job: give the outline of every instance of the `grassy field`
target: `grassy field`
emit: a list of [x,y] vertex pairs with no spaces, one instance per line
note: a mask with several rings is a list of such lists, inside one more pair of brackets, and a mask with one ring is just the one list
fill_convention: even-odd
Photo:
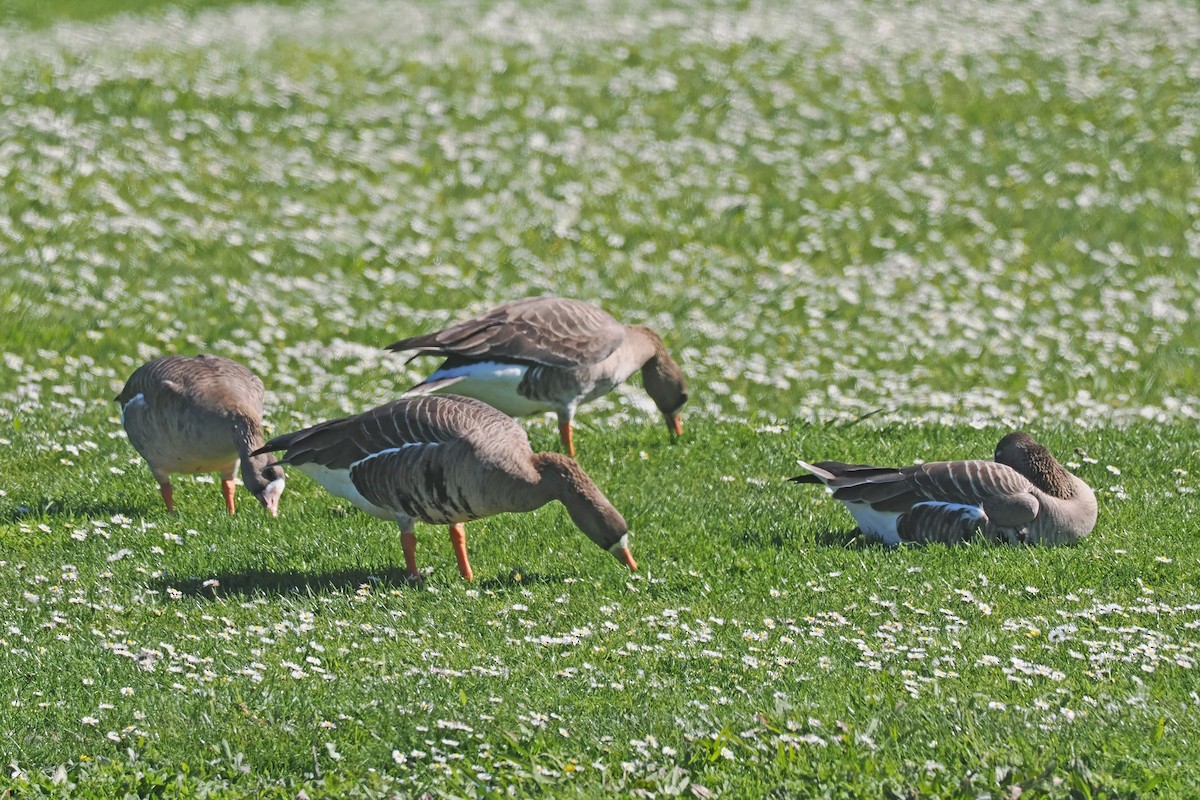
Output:
[[[345,0],[310,6],[183,3],[184,14],[135,0],[47,7],[0,1],[0,724],[1,787],[22,796],[324,796],[1125,797],[1200,793],[1200,510],[1200,338],[1199,11],[1185,3],[685,3],[441,4]],[[241,492],[241,514],[228,519],[212,480],[178,479],[174,517],[121,430],[113,397],[135,365],[164,352],[213,352],[240,359],[265,378],[270,429],[279,432],[391,399],[432,366],[383,353],[381,346],[516,296],[548,292],[583,297],[660,330],[693,383],[683,439],[673,446],[637,382],[586,409],[577,438],[581,462],[631,523],[640,572],[632,576],[590,545],[558,507],[468,525],[475,584],[460,582],[443,528],[419,531],[426,586],[406,586],[397,529],[356,512],[294,473],[274,521]],[[1034,433],[1098,491],[1101,521],[1080,547],[1055,550],[974,546],[887,550],[852,538],[849,514],[817,488],[785,484],[800,458],[895,463],[990,455],[998,438],[1018,426]],[[553,420],[530,421],[535,448],[555,448]]]

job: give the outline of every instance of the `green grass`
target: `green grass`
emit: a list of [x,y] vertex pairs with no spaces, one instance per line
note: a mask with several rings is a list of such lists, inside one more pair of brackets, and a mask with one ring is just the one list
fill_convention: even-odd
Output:
[[[1180,4],[1101,2],[1086,16],[1049,4],[929,6],[781,3],[740,10],[699,4],[433,5],[351,0],[308,8],[184,4],[187,18],[136,3],[24,5],[9,1],[0,70],[0,446],[0,787],[33,796],[439,796],[1014,797],[1191,796],[1200,786],[1196,683],[1200,620],[1197,524],[1198,189],[1193,57],[1200,16]],[[241,491],[238,517],[226,517],[215,484],[178,479],[176,517],[164,514],[155,484],[123,435],[112,398],[135,366],[158,353],[210,351],[240,359],[265,378],[270,428],[277,433],[393,398],[432,365],[382,353],[380,346],[512,297],[543,292],[580,296],[661,331],[692,382],[684,440],[672,446],[636,383],[582,411],[579,460],[632,524],[636,576],[590,545],[558,507],[468,525],[475,585],[460,581],[443,528],[419,530],[426,586],[406,585],[397,528],[364,516],[293,473],[275,521]],[[1054,550],[974,546],[887,550],[852,538],[849,514],[818,488],[786,484],[798,458],[894,463],[989,456],[1001,435],[1019,426],[1035,434],[1098,491],[1101,521],[1080,546]],[[556,448],[553,421],[530,421],[536,449]]]
[[[761,796],[776,788],[801,793],[819,779],[837,796],[928,788],[949,794],[1001,793],[1010,782],[1064,796],[1058,781],[1081,781],[1121,796],[1144,793],[1157,781],[1177,790],[1194,785],[1195,717],[1190,712],[1196,644],[1194,504],[1161,475],[1164,462],[1198,474],[1197,454],[1178,429],[1138,428],[1097,438],[1082,475],[1100,489],[1102,525],[1081,547],[1055,550],[973,547],[888,550],[850,539],[845,510],[816,489],[785,484],[797,457],[836,454],[906,463],[935,451],[985,456],[1001,431],[895,426],[880,430],[799,425],[766,435],[745,424],[705,422],[672,447],[655,427],[631,426],[583,438],[583,462],[631,521],[642,572],[631,579],[611,558],[587,544],[559,508],[473,523],[467,534],[478,576],[474,587],[460,582],[443,529],[423,528],[419,556],[433,570],[423,590],[405,585],[396,528],[357,514],[297,476],[277,521],[248,506],[233,520],[222,515],[216,486],[181,482],[178,518],[163,514],[153,482],[132,467],[126,481],[93,490],[47,468],[8,489],[4,581],[9,658],[0,676],[18,705],[3,746],[27,769],[66,763],[70,780],[162,780],[187,764],[189,780],[245,792],[252,787],[355,784],[368,778],[399,791],[482,792],[473,770],[491,773],[489,784],[554,794],[663,789],[681,776],[731,796]],[[1038,430],[1060,452],[1080,439],[1072,430]],[[97,452],[73,465],[84,474],[102,473],[111,461]],[[1118,466],[1128,500],[1114,497],[1109,465]],[[534,438],[549,448],[554,430],[539,425]]]

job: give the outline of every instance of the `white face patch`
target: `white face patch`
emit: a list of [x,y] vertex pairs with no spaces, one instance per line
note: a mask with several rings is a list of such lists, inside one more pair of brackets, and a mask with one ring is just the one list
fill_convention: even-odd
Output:
[[614,555],[629,547],[629,536],[627,532],[619,541],[608,549],[609,553]]
[[279,503],[285,487],[285,478],[281,478],[273,480],[269,483],[262,493],[261,500],[263,504],[273,516],[277,516]]

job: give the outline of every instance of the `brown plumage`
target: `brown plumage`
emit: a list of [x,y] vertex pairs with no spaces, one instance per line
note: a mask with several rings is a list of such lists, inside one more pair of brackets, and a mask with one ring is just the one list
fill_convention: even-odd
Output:
[[572,421],[578,406],[606,394],[641,368],[644,387],[662,413],[673,437],[682,434],[681,410],[687,399],[685,378],[656,332],[645,326],[625,326],[596,306],[578,300],[546,296],[511,301],[440,331],[400,340],[386,348],[395,351],[417,351],[415,356],[438,355],[447,359],[426,380],[411,389],[408,394],[426,394],[445,391],[477,398],[514,417],[549,411],[558,414],[561,440],[570,455],[574,456]]
[[555,499],[563,503],[575,524],[595,543],[632,569],[637,568],[628,548],[628,528],[622,516],[574,461],[556,453],[533,453],[523,428],[503,413],[478,400],[452,395],[406,397],[357,415],[326,422],[272,439],[257,452],[287,451],[281,463],[297,467],[334,494],[377,517],[396,521],[401,529],[407,570],[412,578],[419,578],[415,560],[414,521],[448,525],[462,577],[473,579],[466,553],[464,522],[500,513],[532,511]]
[[1081,480],[1066,470],[1044,446],[1022,431],[1006,435],[997,446],[994,461],[979,460],[930,463],[900,468],[889,468],[830,461],[812,464],[800,463],[812,473],[789,479],[801,483],[824,483],[851,512],[863,533],[890,545],[905,542],[961,542],[981,532],[991,541],[1011,543],[1073,544],[1091,532],[1097,520],[1097,503],[1093,491]]
[[234,514],[234,474],[240,460],[243,481],[250,492],[275,516],[284,486],[284,474],[270,455],[250,455],[263,444],[262,424],[264,389],[262,382],[244,366],[225,358],[204,355],[196,357],[168,356],[154,359],[135,370],[116,399],[122,408],[121,419],[131,443],[149,465],[169,512],[174,511],[170,473],[220,472],[227,511]]

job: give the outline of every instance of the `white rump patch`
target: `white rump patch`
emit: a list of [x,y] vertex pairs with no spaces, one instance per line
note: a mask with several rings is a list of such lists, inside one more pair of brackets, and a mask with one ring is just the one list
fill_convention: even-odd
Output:
[[900,512],[884,512],[877,510],[865,503],[854,503],[842,501],[853,516],[860,530],[866,535],[877,539],[886,545],[895,545],[900,543],[900,539],[897,529],[897,523]]
[[126,414],[133,408],[141,408],[146,406],[147,404],[143,393],[138,393],[122,406],[121,417],[121,421],[124,426]]
[[349,470],[343,469],[339,470],[331,469],[312,462],[294,466],[318,483],[332,494],[348,500],[359,509],[371,515],[382,519],[393,520],[397,519],[397,512],[388,510],[375,505],[362,496],[352,482]]
[[438,392],[465,396],[480,400],[510,416],[521,417],[548,411],[558,411],[555,406],[533,400],[518,394],[518,388],[528,369],[526,365],[497,362],[476,362],[445,370],[437,370],[426,381],[437,381],[455,378],[460,379]]

